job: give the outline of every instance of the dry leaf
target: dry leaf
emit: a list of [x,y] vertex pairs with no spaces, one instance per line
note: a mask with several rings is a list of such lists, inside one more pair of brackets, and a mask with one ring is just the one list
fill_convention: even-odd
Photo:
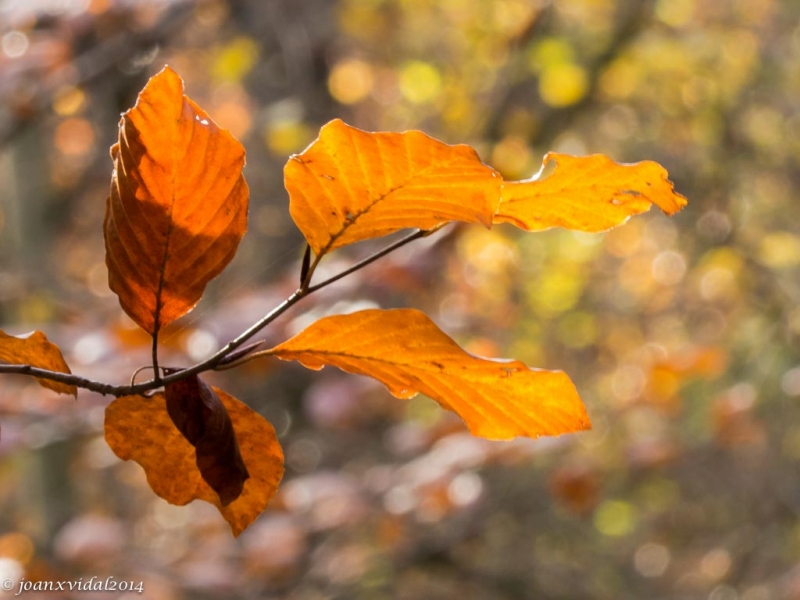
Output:
[[[0,331],[0,361],[18,365],[26,365],[68,374],[71,372],[63,357],[59,348],[48,340],[45,334],[39,331],[35,331],[23,337],[12,336]],[[36,378],[40,385],[59,393],[77,395],[77,387],[75,386],[40,378]]]
[[204,480],[218,493],[222,506],[226,506],[241,495],[245,481],[249,478],[249,473],[243,461],[230,418],[218,395],[196,375],[165,385],[165,391],[167,411],[174,424],[195,449],[197,466]]
[[420,311],[407,309],[391,310],[367,310],[320,319],[294,337],[270,350],[260,353],[273,355],[284,360],[297,360],[308,368],[319,369],[326,365],[334,365],[348,372],[369,376],[379,380],[398,398],[408,398],[422,392],[461,416],[473,434],[492,439],[508,439],[518,436],[556,435],[590,428],[589,418],[575,388],[567,375],[560,371],[534,370],[517,361],[497,361],[474,357],[463,350]]
[[200,298],[207,283],[222,271],[235,254],[247,224],[248,188],[241,171],[245,161],[244,148],[230,133],[219,128],[203,110],[183,94],[183,82],[175,72],[167,67],[150,80],[139,96],[136,106],[124,114],[120,123],[119,142],[111,148],[114,170],[104,226],[109,283],[127,314],[147,332],[153,334],[190,310]]
[[546,178],[504,183],[499,210],[494,218],[494,222],[508,222],[528,231],[534,231],[557,227],[590,232],[603,231],[622,224],[631,216],[647,211],[653,203],[670,216],[686,206],[686,199],[675,192],[665,170],[655,162],[645,161],[633,164],[618,164],[603,155],[577,157],[549,152],[544,158],[543,167],[551,160],[557,163],[555,171]]
[[452,220],[490,225],[499,200],[501,179],[498,173],[482,163],[474,150],[466,145],[449,146],[418,131],[399,133],[369,133],[347,125],[337,118],[322,127],[318,139],[303,152],[290,158],[284,169],[285,186],[289,193],[291,216],[317,256],[344,245],[389,234],[404,228],[430,229]]
[[196,465],[195,449],[174,425],[167,411],[165,394],[159,392],[149,399],[140,395],[119,397],[106,408],[105,421],[105,439],[118,457],[124,460],[133,460],[144,468],[148,483],[155,493],[172,504],[184,505],[196,499],[201,499],[216,506],[237,536],[261,514],[276,491],[283,474],[283,454],[272,425],[260,415],[235,398],[216,388],[212,387],[229,413],[244,462],[248,465],[250,476],[245,483],[243,492],[236,500],[223,507],[217,494],[203,479]]

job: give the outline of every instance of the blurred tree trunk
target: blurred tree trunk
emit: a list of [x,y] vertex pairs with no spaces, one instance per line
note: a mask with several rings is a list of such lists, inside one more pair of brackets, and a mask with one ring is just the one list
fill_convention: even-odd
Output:
[[15,520],[21,530],[29,532],[37,544],[47,544],[75,512],[73,487],[71,481],[70,462],[80,438],[73,437],[16,455],[13,466],[25,484],[19,487],[19,503],[15,510],[16,516]]
[[36,120],[20,134],[14,145],[10,147],[6,168],[10,171],[7,183],[0,192],[3,208],[6,214],[6,232],[3,251],[11,255],[13,263],[22,268],[28,277],[38,279],[46,275],[42,267],[46,257],[44,253],[50,246],[42,241],[49,239],[53,232],[51,228],[52,221],[48,214],[54,204],[54,197],[47,173],[42,171],[42,163],[46,161],[47,156],[45,126],[41,120]]

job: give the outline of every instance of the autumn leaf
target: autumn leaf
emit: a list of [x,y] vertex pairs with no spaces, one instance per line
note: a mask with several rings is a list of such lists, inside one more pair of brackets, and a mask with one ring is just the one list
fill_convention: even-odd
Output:
[[230,133],[219,128],[203,110],[183,94],[183,82],[175,72],[167,67],[151,79],[141,93],[134,108],[124,113],[120,122],[119,141],[111,148],[114,170],[104,225],[106,252],[110,288],[118,295],[122,308],[141,327],[152,334],[192,309],[200,298],[207,283],[230,262],[246,229],[248,204],[248,188],[242,173],[245,160],[244,148]]
[[331,364],[349,372],[379,379],[397,398],[410,398],[422,392],[461,416],[473,434],[490,439],[508,439],[518,436],[556,435],[589,428],[589,418],[573,384],[564,372],[531,369],[519,361],[497,361],[474,357],[463,350],[422,312],[409,309],[382,310],[372,309],[320,319],[294,337],[270,350],[259,353],[272,355],[284,360],[296,360],[308,368],[316,370]]
[[240,496],[245,482],[250,476],[243,461],[229,415],[217,394],[196,375],[165,385],[165,391],[167,411],[174,424],[196,451],[196,464],[203,478],[219,496],[222,506],[226,506]]
[[668,215],[676,213],[686,205],[686,199],[675,192],[665,169],[655,162],[645,161],[633,164],[617,164],[604,155],[577,157],[550,152],[544,159],[542,169],[552,160],[557,164],[555,171],[546,178],[504,183],[501,201],[493,222],[508,222],[528,231],[534,231],[557,227],[589,232],[599,232],[621,225],[631,216],[647,211],[653,203]]
[[646,211],[654,203],[669,215],[674,214],[686,204],[686,199],[675,192],[663,168],[651,160],[629,165],[618,164],[603,155],[580,157],[551,153],[545,156],[543,167],[552,160],[558,164],[555,172],[545,179],[505,182],[495,170],[483,164],[473,149],[464,145],[450,146],[419,131],[369,133],[350,126],[337,119],[323,126],[317,139],[302,153],[291,157],[284,169],[285,186],[289,193],[291,215],[317,257],[343,245],[389,234],[404,228],[431,229],[451,221],[490,224],[508,222],[530,231],[559,226],[584,231],[603,231],[621,224],[631,216]]
[[[20,365],[29,365],[35,367],[68,374],[71,372],[63,357],[59,348],[48,340],[45,334],[39,331],[35,331],[25,336],[11,336],[0,330],[0,361],[11,364]],[[76,386],[41,378],[36,378],[40,385],[59,393],[77,396],[77,390]]]
[[283,454],[272,425],[260,415],[235,398],[216,388],[211,388],[216,393],[229,414],[244,463],[248,465],[250,478],[245,481],[243,491],[237,499],[223,506],[218,495],[203,478],[197,466],[195,449],[174,425],[168,413],[165,393],[158,393],[151,397],[135,395],[117,398],[105,410],[105,439],[118,457],[124,460],[133,460],[144,468],[148,483],[155,493],[172,504],[184,505],[198,498],[215,505],[237,536],[253,522],[266,507],[274,494],[283,475]]
[[501,178],[497,172],[483,164],[474,150],[466,145],[449,146],[418,131],[399,133],[369,133],[350,126],[337,119],[322,127],[318,139],[300,154],[291,157],[284,168],[285,187],[289,191],[291,216],[317,256],[344,245],[389,234],[404,228],[431,229],[446,222],[459,221],[490,225],[499,200]]

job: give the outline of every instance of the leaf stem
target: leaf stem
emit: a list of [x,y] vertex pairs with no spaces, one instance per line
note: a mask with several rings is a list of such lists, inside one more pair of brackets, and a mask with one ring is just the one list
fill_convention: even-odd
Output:
[[[304,257],[304,265],[303,265],[305,273],[301,280],[300,289],[306,291],[308,291],[314,273],[324,254],[317,255],[315,254],[312,262],[310,260],[310,265],[306,267]],[[309,258],[311,251],[308,245]]]
[[158,336],[159,330],[156,328],[152,336],[152,365],[154,372],[153,381],[157,382],[160,381],[160,373],[158,361]]
[[306,244],[301,266],[300,281],[300,288],[307,287],[309,282],[310,276],[310,266],[311,248],[309,244]]
[[413,241],[430,235],[440,228],[430,230],[418,230],[372,254],[339,273],[315,285],[310,286],[310,279],[322,256],[315,257],[300,287],[278,305],[234,339],[208,358],[188,368],[172,372],[161,378],[157,358],[157,332],[153,336],[152,358],[155,371],[153,379],[138,384],[116,385],[99,382],[76,375],[44,369],[30,365],[0,364],[0,373],[23,374],[71,385],[106,395],[120,396],[141,394],[200,373],[214,369],[217,365],[224,364],[227,357],[251,338],[305,297],[363,268],[386,255]]

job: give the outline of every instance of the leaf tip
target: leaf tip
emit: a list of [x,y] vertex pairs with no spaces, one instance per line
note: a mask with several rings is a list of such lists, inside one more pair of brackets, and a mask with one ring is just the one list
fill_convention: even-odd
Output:
[[173,85],[178,85],[183,92],[184,86],[184,82],[182,78],[172,67],[167,64],[165,64],[160,71],[151,77],[148,83],[159,80],[163,80]]

